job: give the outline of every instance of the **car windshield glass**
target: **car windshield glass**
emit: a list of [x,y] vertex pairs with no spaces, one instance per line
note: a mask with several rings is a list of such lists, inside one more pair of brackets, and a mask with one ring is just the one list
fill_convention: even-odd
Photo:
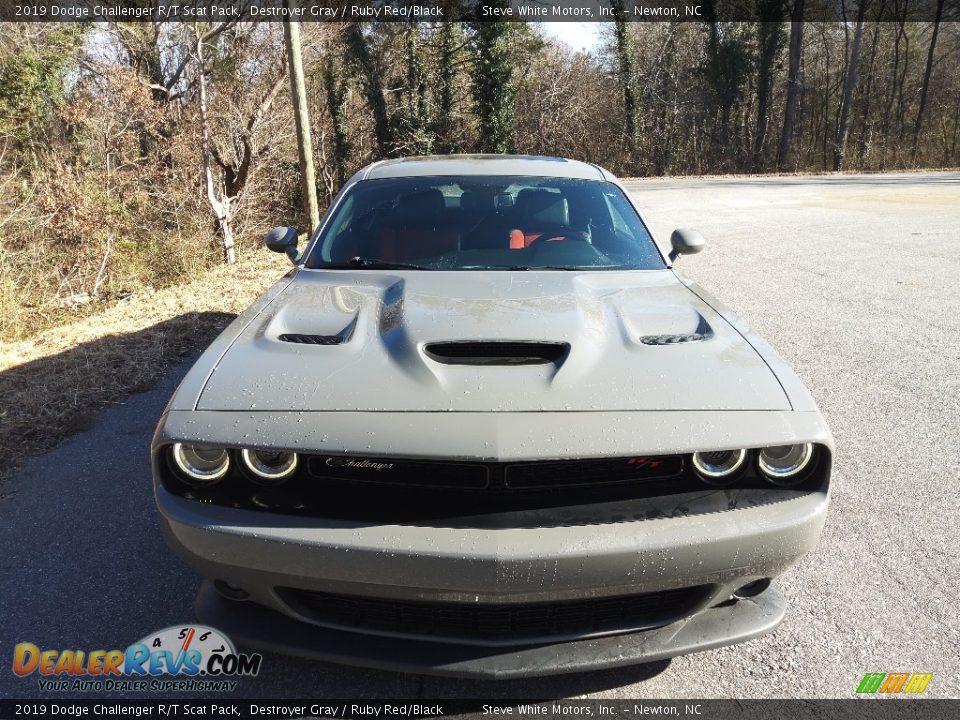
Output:
[[450,270],[491,270],[662,269],[666,266],[651,237],[631,204],[616,185],[604,181],[520,176],[450,176],[379,179],[358,182],[339,203],[305,264],[308,268],[395,269]]

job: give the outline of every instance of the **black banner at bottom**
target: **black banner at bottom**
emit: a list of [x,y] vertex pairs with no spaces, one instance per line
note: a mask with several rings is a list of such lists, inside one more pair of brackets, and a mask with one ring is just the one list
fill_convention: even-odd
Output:
[[688,718],[692,720],[745,720],[757,718],[783,720],[802,718],[893,720],[920,718],[935,720],[960,717],[960,700],[872,698],[843,700],[667,700],[631,699],[603,700],[371,700],[193,700],[180,699],[120,700],[62,699],[54,700],[0,700],[0,720],[23,718],[231,718],[333,718],[375,720],[394,718],[436,718],[447,717],[496,720],[520,718],[542,718],[549,720],[580,718]]

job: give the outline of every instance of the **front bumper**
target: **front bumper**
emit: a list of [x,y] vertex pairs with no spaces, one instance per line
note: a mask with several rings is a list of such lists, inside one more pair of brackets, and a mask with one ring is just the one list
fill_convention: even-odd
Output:
[[[203,575],[245,589],[253,602],[232,602],[219,597],[207,582],[197,600],[199,619],[255,646],[353,664],[425,673],[495,678],[577,671],[653,660],[742,641],[772,630],[783,616],[783,602],[774,588],[753,599],[725,604],[736,589],[754,580],[775,577],[816,545],[828,505],[827,492],[789,492],[713,491],[635,501],[610,523],[587,523],[571,511],[564,522],[541,523],[536,513],[518,513],[497,527],[393,525],[289,517],[199,504],[174,496],[158,485],[157,499],[169,543]],[[348,631],[320,625],[285,601],[278,587],[411,601],[504,604],[612,597],[695,586],[707,588],[697,604],[663,627],[602,637],[550,639],[518,646],[467,644],[442,638],[394,637],[384,633]]]

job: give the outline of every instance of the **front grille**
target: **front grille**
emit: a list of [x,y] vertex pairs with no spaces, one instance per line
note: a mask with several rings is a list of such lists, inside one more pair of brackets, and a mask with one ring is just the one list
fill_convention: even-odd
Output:
[[563,359],[570,347],[565,343],[523,342],[497,342],[445,342],[431,343],[425,346],[424,351],[432,359],[440,363],[458,365],[520,365],[556,363]]
[[281,597],[297,612],[316,623],[359,631],[492,645],[513,645],[633,631],[666,625],[688,613],[706,596],[708,587],[698,586],[635,595],[552,602],[495,604],[417,601],[351,596],[278,587]]
[[449,521],[510,513],[608,503],[687,492],[704,486],[686,470],[684,458],[678,455],[511,463],[470,461],[446,461],[335,455],[303,455],[298,470],[286,482],[273,486],[258,485],[237,470],[225,481],[201,488],[182,485],[175,475],[168,478],[168,486],[177,493],[203,502],[294,515],[395,523]]
[[578,487],[596,487],[627,482],[671,478],[682,473],[684,459],[680,456],[647,456],[537,462],[499,463],[453,462],[336,456],[313,456],[308,459],[309,472],[313,476],[322,479],[376,484],[455,489],[490,489],[498,491]]
[[481,463],[460,463],[338,456],[315,456],[308,459],[309,473],[315,477],[328,480],[412,487],[427,487],[461,489],[482,489],[488,486],[488,467]]
[[504,485],[510,489],[552,488],[605,485],[647,479],[662,479],[680,475],[683,469],[683,460],[681,456],[663,456],[659,457],[635,457],[587,460],[513,463],[505,466]]

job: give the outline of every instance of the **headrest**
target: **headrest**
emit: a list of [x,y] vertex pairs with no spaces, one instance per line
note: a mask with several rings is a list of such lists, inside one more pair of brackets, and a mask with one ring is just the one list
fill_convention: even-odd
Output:
[[442,192],[435,188],[431,188],[402,196],[393,212],[393,219],[394,223],[401,226],[418,225],[431,225],[438,221],[442,215],[445,205]]
[[565,197],[559,193],[541,189],[528,188],[520,191],[517,197],[517,201],[522,223],[530,224],[569,225],[569,210],[568,203]]
[[475,190],[465,190],[462,194],[460,200],[460,207],[465,210],[494,210],[494,193]]

